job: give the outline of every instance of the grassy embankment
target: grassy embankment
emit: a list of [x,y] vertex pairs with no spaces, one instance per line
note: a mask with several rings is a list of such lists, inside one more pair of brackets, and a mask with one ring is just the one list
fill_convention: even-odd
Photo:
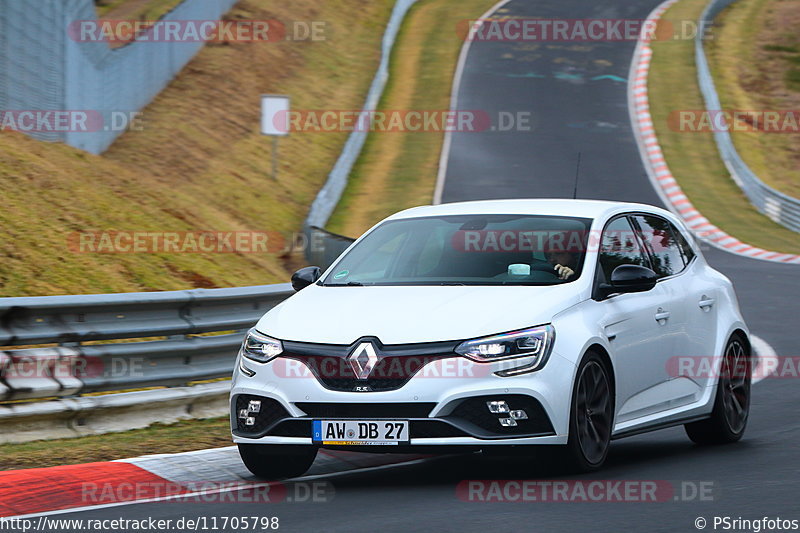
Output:
[[[686,132],[671,128],[668,121],[669,114],[677,110],[704,110],[704,103],[697,83],[693,40],[668,40],[653,42],[654,53],[649,73],[649,98],[653,120],[658,137],[671,171],[693,204],[714,224],[746,243],[770,250],[789,253],[800,253],[800,235],[777,224],[755,210],[727,172],[720,158],[711,132]],[[715,42],[711,61],[718,89],[725,95],[728,90],[721,78],[719,53],[723,39],[747,39],[746,34],[728,35],[726,30],[717,25],[712,32]],[[696,20],[707,3],[706,0],[682,0],[665,13],[664,18],[671,20]],[[734,52],[727,48],[725,61],[744,63]],[[759,109],[753,104],[733,105],[723,97],[723,105],[745,109]],[[758,134],[764,137],[796,139],[796,134]],[[750,2],[740,2],[733,5],[746,5]],[[727,14],[723,18],[723,23],[727,25]]]
[[753,0],[745,2],[735,2],[721,14],[708,50],[723,109],[754,111],[794,111],[796,115],[794,122],[786,123],[785,133],[767,133],[733,130],[732,137],[737,150],[755,173],[766,183],[791,196],[800,198],[800,108],[800,0]]

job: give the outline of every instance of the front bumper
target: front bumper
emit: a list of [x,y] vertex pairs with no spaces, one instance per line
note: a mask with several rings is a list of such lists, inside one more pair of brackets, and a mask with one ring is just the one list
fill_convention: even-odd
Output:
[[[493,373],[500,368],[497,363],[477,363],[461,357],[444,358],[430,361],[400,388],[378,392],[348,392],[331,390],[310,373],[289,375],[283,366],[272,363],[260,364],[245,359],[244,366],[256,374],[248,376],[236,369],[231,396],[231,424],[235,443],[290,444],[311,444],[311,422],[316,419],[335,420],[353,419],[366,420],[398,419],[411,421],[409,446],[394,446],[382,451],[405,451],[408,447],[437,446],[487,447],[501,445],[566,444],[567,437],[571,388],[576,367],[569,361],[554,351],[545,366],[535,372],[512,377],[499,377]],[[500,415],[490,413],[485,403],[491,400],[506,400],[512,410],[525,410],[528,419],[518,421],[517,427],[503,427],[499,422]],[[263,407],[252,426],[245,426],[238,413],[253,399],[261,399]]]

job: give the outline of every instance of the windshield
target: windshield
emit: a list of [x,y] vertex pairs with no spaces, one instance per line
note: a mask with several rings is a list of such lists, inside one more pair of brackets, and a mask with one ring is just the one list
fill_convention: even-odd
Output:
[[426,217],[387,221],[376,228],[346,254],[321,282],[325,286],[390,285],[551,285],[571,282],[579,278],[584,260],[586,239],[591,223],[590,219],[566,217],[519,215],[456,215],[458,216]]

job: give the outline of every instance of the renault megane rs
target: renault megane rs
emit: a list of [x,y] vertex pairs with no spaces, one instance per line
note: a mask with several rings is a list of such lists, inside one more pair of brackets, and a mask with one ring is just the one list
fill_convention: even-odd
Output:
[[523,449],[535,454],[538,445],[557,450],[571,470],[590,471],[603,465],[612,439],[681,424],[695,443],[722,443],[740,440],[748,419],[751,372],[749,336],[730,280],[709,266],[683,223],[667,211],[647,205],[579,200],[502,200],[459,203],[413,208],[388,217],[359,238],[323,273],[316,267],[303,268],[291,278],[297,293],[268,312],[246,336],[238,356],[231,395],[232,432],[245,465],[256,475],[267,479],[300,475],[311,465],[319,447],[384,452]]

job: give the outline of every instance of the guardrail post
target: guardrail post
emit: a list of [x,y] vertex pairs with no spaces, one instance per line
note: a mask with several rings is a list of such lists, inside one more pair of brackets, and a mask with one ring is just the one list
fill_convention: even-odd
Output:
[[83,388],[83,383],[77,374],[82,371],[82,360],[80,351],[75,348],[62,346],[55,349],[59,352],[59,358],[55,361],[53,369],[53,378],[60,384],[61,388],[59,396],[68,396],[76,394]]
[[8,386],[3,382],[5,375],[6,370],[11,362],[10,357],[4,352],[0,352],[0,400],[4,400],[8,395],[10,390]]
[[54,396],[58,396],[62,388],[60,383],[53,378],[53,369],[60,356],[57,348],[40,348],[36,349],[25,349],[8,352],[11,362],[5,373],[5,382],[9,386],[12,400],[42,398]]

